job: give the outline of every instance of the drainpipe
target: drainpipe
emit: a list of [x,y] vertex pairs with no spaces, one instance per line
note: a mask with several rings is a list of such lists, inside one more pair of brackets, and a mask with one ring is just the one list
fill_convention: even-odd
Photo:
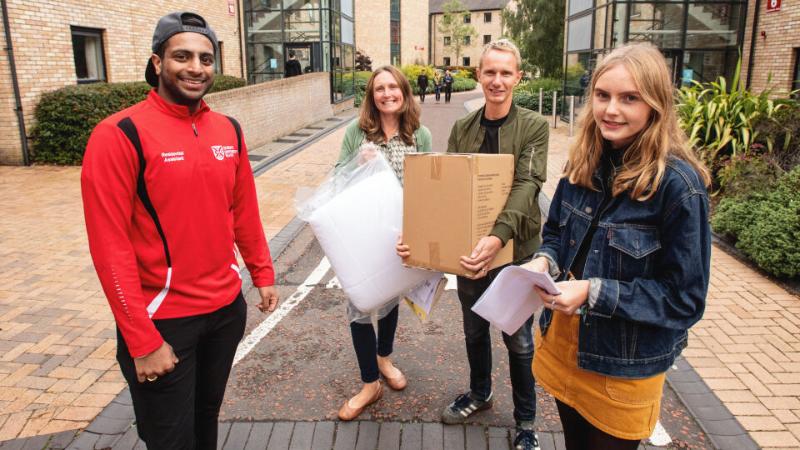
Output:
[[761,0],[755,0],[755,6],[753,24],[751,35],[750,51],[749,55],[747,76],[746,83],[746,88],[749,89],[751,85],[751,81],[754,64],[754,56],[756,48],[756,44],[758,31],[758,25]]
[[17,115],[18,125],[23,156],[23,165],[30,165],[29,151],[25,127],[23,111],[19,86],[17,77],[16,68],[10,29],[7,6],[6,0],[0,0],[2,8],[3,21],[6,44],[5,50],[7,51],[11,77],[15,100],[15,110]]
[[240,50],[239,54],[240,64],[240,69],[241,77],[247,81],[248,79],[245,75],[245,63],[244,56],[246,49],[246,38],[243,33],[243,29],[242,25],[244,18],[242,14],[241,6],[241,2],[236,1],[236,5],[237,23],[239,38]]

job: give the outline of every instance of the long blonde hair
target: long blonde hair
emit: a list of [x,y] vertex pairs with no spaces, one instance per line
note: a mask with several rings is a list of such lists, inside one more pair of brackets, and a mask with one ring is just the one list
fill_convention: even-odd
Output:
[[592,101],[596,82],[601,76],[614,67],[621,65],[631,74],[642,98],[652,109],[648,122],[625,152],[623,159],[623,167],[614,178],[612,191],[615,196],[627,190],[632,199],[646,201],[655,194],[665,173],[668,156],[674,156],[692,165],[707,187],[711,181],[709,172],[690,147],[685,134],[679,127],[674,104],[674,90],[665,59],[658,49],[649,44],[636,43],[618,47],[602,59],[592,76],[587,102],[580,117],[582,128],[577,140],[570,151],[564,174],[570,182],[591,189],[596,189],[592,182],[592,176],[599,164],[603,150],[603,138],[593,116]]
[[403,104],[399,113],[399,136],[406,145],[414,145],[413,133],[420,127],[420,106],[415,102],[411,85],[402,72],[393,66],[388,65],[377,68],[368,80],[360,111],[359,126],[365,133],[368,141],[376,143],[382,142],[385,138],[380,119],[380,113],[375,103],[374,96],[374,80],[381,72],[388,72],[393,76],[399,86],[403,96]]

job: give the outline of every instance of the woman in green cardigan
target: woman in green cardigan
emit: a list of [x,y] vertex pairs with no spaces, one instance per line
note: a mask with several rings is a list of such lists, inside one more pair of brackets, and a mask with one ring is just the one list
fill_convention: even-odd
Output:
[[[384,66],[374,71],[368,82],[359,117],[348,126],[337,165],[344,163],[359,155],[362,151],[367,152],[376,147],[386,159],[402,184],[403,178],[403,162],[406,153],[431,152],[431,135],[429,130],[420,124],[420,106],[415,102],[410,84],[401,72],[393,66]],[[341,420],[353,420],[368,406],[382,398],[382,387],[379,379],[381,374],[392,389],[401,390],[407,386],[406,377],[390,360],[398,318],[398,298],[373,313],[363,313],[349,303],[347,309],[353,343],[360,370],[363,387],[359,393],[345,402],[337,413]],[[373,315],[377,316],[377,336],[372,324]]]

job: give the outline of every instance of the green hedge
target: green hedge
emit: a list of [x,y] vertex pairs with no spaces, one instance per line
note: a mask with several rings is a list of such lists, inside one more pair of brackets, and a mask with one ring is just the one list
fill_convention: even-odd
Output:
[[[100,83],[72,86],[63,88],[43,94],[34,113],[36,124],[32,130],[33,142],[33,160],[39,163],[66,165],[77,165],[81,163],[87,142],[92,130],[102,119],[123,109],[133,105],[144,99],[151,88],[144,82],[130,82],[126,83]],[[246,80],[224,75],[217,75],[211,93],[244,86]]]
[[542,115],[548,115],[552,114],[552,92],[556,91],[558,96],[557,101],[562,97],[563,93],[562,80],[553,78],[540,78],[526,82],[521,83],[514,89],[514,103],[522,107],[538,112],[539,108],[539,88],[543,89],[543,106]]
[[712,220],[712,227],[718,232],[735,239],[735,246],[767,272],[777,276],[794,277],[800,275],[800,203],[800,167],[796,167],[791,171],[784,174],[773,187],[735,197],[723,198],[720,203]]

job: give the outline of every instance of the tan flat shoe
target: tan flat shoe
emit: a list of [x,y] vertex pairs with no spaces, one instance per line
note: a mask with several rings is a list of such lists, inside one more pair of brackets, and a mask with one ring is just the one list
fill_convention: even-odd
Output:
[[382,374],[387,385],[393,390],[400,391],[406,388],[408,383],[407,379],[403,373],[398,369],[398,372],[400,372],[399,376],[392,378],[386,376]]
[[367,403],[360,407],[352,407],[350,404],[350,399],[346,400],[338,412],[339,419],[343,421],[350,421],[356,418],[364,411],[366,407],[376,402],[382,398],[383,392],[382,384],[379,383],[379,388],[373,396]]

